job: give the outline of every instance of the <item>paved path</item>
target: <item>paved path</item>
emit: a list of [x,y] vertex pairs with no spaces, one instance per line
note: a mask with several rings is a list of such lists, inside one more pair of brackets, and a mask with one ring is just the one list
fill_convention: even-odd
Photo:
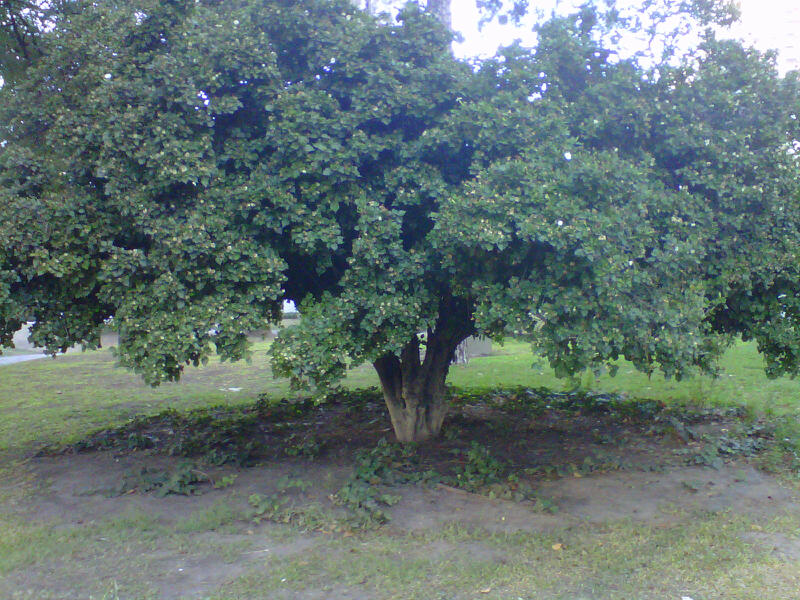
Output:
[[[0,366],[48,357],[44,353],[44,349],[34,347],[28,340],[29,333],[28,328],[32,323],[29,323],[13,335],[13,341],[15,350],[29,352],[25,354],[15,354],[8,356],[0,355]],[[101,337],[101,342],[103,347],[110,347],[118,344],[118,339],[116,333],[104,332]],[[66,353],[80,352],[81,348],[79,346],[68,349]]]
[[0,356],[0,366],[12,364],[27,361],[39,359],[46,358],[46,355],[42,354],[26,354],[24,355]]

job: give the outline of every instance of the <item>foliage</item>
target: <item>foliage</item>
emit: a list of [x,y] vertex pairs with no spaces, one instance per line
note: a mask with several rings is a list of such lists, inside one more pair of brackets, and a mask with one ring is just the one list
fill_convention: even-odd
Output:
[[298,502],[288,494],[294,488],[302,495],[311,484],[303,480],[283,478],[276,483],[277,492],[269,495],[253,494],[248,500],[253,508],[251,516],[256,523],[264,520],[295,525],[302,529],[336,531],[358,529],[373,529],[391,520],[385,509],[399,502],[400,496],[387,493],[382,487],[388,484],[414,480],[414,477],[396,477],[397,473],[391,468],[391,460],[400,451],[382,440],[374,449],[358,452],[353,473],[339,490],[330,497],[334,504],[346,510],[343,515],[324,510],[318,503]]
[[[509,330],[524,332],[560,376],[614,368],[622,356],[643,372],[679,378],[698,369],[713,373],[718,356],[738,336],[756,339],[772,376],[800,370],[799,170],[789,144],[798,139],[798,79],[778,76],[771,58],[710,35],[679,63],[662,62],[650,67],[616,56],[600,13],[590,7],[540,23],[536,48],[510,46],[495,57],[469,66],[450,55],[450,33],[413,4],[393,23],[371,17],[346,0],[199,2],[145,3],[89,2],[47,33],[49,52],[28,69],[25,80],[3,94],[0,167],[0,341],[6,343],[21,323],[33,317],[32,339],[54,352],[78,341],[95,347],[100,327],[109,322],[120,332],[119,359],[154,384],[179,377],[184,365],[202,363],[213,350],[228,360],[247,356],[246,332],[278,320],[282,299],[296,300],[304,317],[272,345],[275,372],[324,393],[354,364],[375,364],[394,414],[423,406],[430,423],[407,437],[435,435],[440,425],[449,358],[458,342],[474,333],[498,339]],[[724,19],[727,2],[681,3],[706,20]]]
[[420,468],[418,457],[410,447],[389,443],[383,438],[372,448],[356,452],[353,471],[344,484],[329,498],[346,511],[343,517],[327,516],[317,504],[294,505],[284,492],[294,486],[304,491],[304,484],[289,480],[278,482],[279,493],[267,496],[257,494],[250,497],[256,522],[263,519],[296,525],[306,529],[326,529],[330,530],[353,529],[372,529],[388,523],[391,519],[388,509],[402,499],[400,495],[387,492],[386,488],[406,484],[434,485],[444,481],[468,491],[516,501],[530,500],[534,510],[554,512],[558,509],[553,502],[538,495],[515,475],[507,473],[507,468],[491,456],[486,448],[474,441],[467,451],[463,465],[451,477],[429,469]]
[[126,473],[119,485],[106,492],[111,496],[118,496],[135,491],[143,493],[154,492],[157,496],[162,497],[172,494],[181,495],[194,495],[202,493],[200,486],[210,481],[208,475],[198,469],[195,464],[189,461],[183,461],[171,470],[156,469],[144,466],[133,469]]
[[[562,376],[588,367],[598,368],[622,354],[647,373],[659,366],[668,375],[680,376],[696,365],[708,371],[732,334],[759,335],[761,348],[773,347],[771,372],[794,371],[792,332],[796,329],[789,310],[794,292],[750,294],[747,298],[764,312],[743,316],[738,286],[748,287],[756,278],[791,286],[796,229],[797,164],[787,149],[794,80],[779,81],[763,59],[732,44],[708,40],[694,60],[678,67],[661,66],[659,77],[651,80],[631,62],[617,61],[582,28],[580,19],[557,19],[543,26],[535,53],[512,47],[501,58],[481,65],[471,86],[441,125],[420,136],[424,156],[464,157],[414,186],[415,191],[438,180],[443,191],[418,199],[418,191],[404,210],[372,217],[374,232],[363,227],[357,248],[382,248],[362,266],[363,252],[353,259],[341,292],[317,299],[305,308],[302,329],[275,346],[280,370],[301,379],[306,374],[324,388],[344,367],[341,357],[372,361],[386,351],[400,355],[396,342],[412,337],[465,304],[476,332],[498,336],[509,327],[530,332],[537,347]],[[432,226],[420,240],[408,226],[408,215],[426,202]],[[750,264],[765,243],[770,264]],[[298,373],[295,356],[309,357]],[[734,81],[725,74],[733,70],[742,75]],[[437,293],[431,304],[425,301],[429,292]],[[385,205],[403,206],[395,197]],[[753,142],[752,130],[765,136]]]
[[287,432],[275,441],[286,455],[313,458],[321,452],[323,443],[311,435],[299,436],[291,431],[292,424],[310,413],[315,404],[310,401],[274,401],[263,397],[252,405],[240,407],[213,406],[184,413],[169,409],[150,417],[135,417],[125,425],[96,432],[68,447],[75,452],[110,449],[133,451],[154,449],[161,453],[175,456],[198,457],[208,464],[218,466],[226,464],[249,466],[261,458],[272,455],[274,451],[267,432],[274,429]]
[[276,482],[276,492],[268,495],[254,494],[249,496],[248,501],[252,508],[249,517],[256,523],[267,520],[273,522],[291,525],[305,531],[314,531],[321,530],[328,531],[341,530],[342,528],[336,516],[329,511],[324,510],[318,503],[305,503],[293,502],[291,495],[293,490],[302,496],[312,484],[304,480],[285,476]]
[[[445,90],[453,77],[435,68],[447,55],[432,23],[409,14],[410,27],[378,27],[348,2],[234,3],[221,8],[214,3],[88,3],[73,19],[58,24],[52,35],[61,40],[22,84],[9,92],[2,120],[7,145],[3,150],[4,253],[0,293],[3,340],[24,320],[35,317],[33,339],[53,351],[78,340],[96,346],[98,327],[112,316],[121,336],[120,359],[153,383],[178,378],[183,364],[203,362],[213,346],[223,358],[246,356],[244,333],[278,319],[281,295],[298,298],[333,278],[347,253],[336,215],[352,220],[362,174],[388,144],[397,145],[396,132],[383,133],[392,103],[414,101],[395,97],[385,77],[413,91],[415,77]],[[360,54],[385,45],[389,52],[376,54],[385,65],[365,63]],[[41,94],[45,85],[58,90],[33,109],[27,94]],[[50,148],[44,157],[34,151],[41,144]],[[430,71],[415,68],[433,62]],[[295,274],[286,282],[286,269]]]
[[408,449],[389,443],[383,438],[374,448],[357,452],[355,459],[355,466],[353,472],[343,486],[338,490],[333,498],[336,503],[348,509],[351,513],[350,520],[354,525],[363,528],[384,524],[391,519],[385,509],[399,502],[400,496],[384,492],[379,486],[436,481],[437,476],[434,472],[421,472],[409,469],[414,454]]
[[234,484],[238,474],[229,474],[221,477],[212,483],[215,489],[223,489],[231,486]]
[[3,0],[0,4],[0,86],[11,85],[23,75],[26,69],[46,52],[45,46],[49,40],[46,33],[58,19],[67,17],[71,11],[69,0]]
[[317,457],[322,451],[324,442],[322,442],[313,435],[309,435],[297,434],[289,438],[285,452],[287,456],[298,456],[309,459]]
[[[322,406],[309,400],[299,401],[261,399],[254,404],[237,407],[214,406],[182,413],[171,409],[150,417],[136,417],[124,426],[98,431],[67,447],[65,451],[146,451],[175,456],[194,457],[211,466],[230,464],[249,467],[263,459],[287,456],[314,460],[330,447],[324,423],[334,414],[342,415],[329,421],[335,429],[348,422],[354,435],[362,425],[369,428],[379,417],[368,417],[359,424],[352,417],[364,415],[380,396],[374,387],[339,394]],[[490,410],[503,417],[498,428],[522,421],[535,422],[551,414],[565,419],[590,418],[606,423],[629,423],[647,434],[689,445],[703,444],[709,456],[753,456],[776,442],[790,450],[798,447],[796,432],[787,419],[772,419],[773,426],[754,419],[753,413],[738,407],[706,407],[633,398],[618,394],[583,392],[556,392],[543,388],[510,388],[491,390],[449,389],[455,411]],[[457,416],[445,430],[445,437],[459,465],[452,473],[438,473],[426,466],[414,447],[403,448],[382,440],[373,448],[358,451],[351,486],[356,488],[363,484],[433,483],[440,481],[471,491],[503,496],[522,487],[509,480],[510,468],[475,439],[467,444]],[[542,465],[526,469],[526,473],[564,476],[628,468],[628,463],[598,454],[577,464]],[[697,426],[717,421],[744,423],[713,439],[700,432]],[[596,444],[614,446],[620,442],[611,431],[593,436]],[[676,452],[695,462],[698,449],[688,446]],[[311,431],[298,432],[299,423],[316,422],[320,427]]]
[[459,486],[470,491],[477,491],[487,486],[500,482],[502,474],[505,468],[498,460],[491,456],[488,449],[477,442],[473,442],[466,453],[464,463],[456,471],[455,480]]

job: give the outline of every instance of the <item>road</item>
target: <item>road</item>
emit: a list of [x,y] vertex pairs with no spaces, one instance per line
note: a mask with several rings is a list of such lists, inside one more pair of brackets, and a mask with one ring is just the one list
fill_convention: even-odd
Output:
[[12,364],[27,361],[39,359],[46,358],[46,355],[42,354],[25,354],[23,355],[0,356],[0,366]]
[[[46,357],[42,349],[34,347],[27,339],[29,334],[28,329],[30,323],[14,334],[13,338],[14,348],[17,352],[21,350],[27,352],[26,354],[0,355],[0,366],[38,359]],[[118,340],[116,334],[109,332],[104,332],[101,338],[102,347],[107,347],[118,344]],[[68,349],[66,353],[77,352],[81,350],[79,346]]]

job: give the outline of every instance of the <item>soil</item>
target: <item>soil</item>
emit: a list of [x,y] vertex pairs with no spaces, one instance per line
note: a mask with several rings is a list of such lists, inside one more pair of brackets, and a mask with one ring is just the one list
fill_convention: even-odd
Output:
[[800,539],[790,537],[783,534],[752,531],[742,537],[747,542],[756,544],[768,550],[778,557],[788,562],[800,561]]
[[[618,396],[554,393],[543,390],[516,390],[480,396],[456,397],[439,439],[414,447],[415,469],[432,469],[447,476],[464,465],[464,455],[473,444],[480,444],[512,471],[541,469],[540,476],[554,469],[602,471],[659,468],[683,463],[700,453],[710,439],[727,438],[742,427],[740,417],[729,411],[693,410],[675,415],[656,402],[630,403]],[[320,406],[308,401],[278,403],[259,403],[245,407],[218,407],[179,415],[171,412],[144,419],[135,419],[123,427],[98,432],[71,446],[45,449],[41,455],[113,449],[117,456],[145,452],[206,458],[211,454],[226,461],[245,465],[297,455],[350,464],[356,451],[372,449],[381,439],[393,440],[392,431],[380,393],[375,388],[336,396]],[[764,434],[757,426],[734,441],[756,450]]]
[[[508,398],[481,403],[462,399],[450,417],[441,440],[417,448],[413,468],[452,475],[465,465],[465,453],[474,443],[490,449],[492,455],[559,509],[552,515],[529,502],[503,500],[443,484],[394,486],[391,490],[402,498],[388,510],[392,520],[383,527],[386,535],[402,535],[450,525],[500,532],[546,532],[581,524],[633,520],[656,526],[685,521],[704,511],[773,516],[798,512],[799,491],[757,468],[750,457],[722,457],[715,469],[691,463],[709,439],[720,439],[741,425],[735,416],[713,412],[684,414],[680,423],[656,406],[653,413],[641,414],[594,399],[576,405],[564,395],[556,403],[544,400],[533,408],[508,407]],[[234,485],[219,490],[205,483],[199,495],[158,495],[136,491],[111,498],[109,494],[133,468],[174,469],[185,457],[165,455],[186,432],[166,419],[139,421],[132,427],[95,434],[84,444],[31,458],[24,467],[31,490],[7,506],[18,518],[30,522],[48,522],[64,531],[131,514],[148,515],[169,529],[193,514],[222,504],[241,512],[242,518],[223,528],[198,532],[191,538],[198,551],[162,544],[151,550],[147,577],[155,598],[201,598],[263,562],[301,554],[319,545],[331,532],[287,530],[285,526],[266,523],[256,525],[244,518],[250,494],[274,495],[283,477],[314,482],[298,499],[336,510],[329,498],[351,475],[357,451],[373,447],[381,437],[391,437],[384,409],[373,405],[334,404],[287,417],[287,413],[265,415],[254,423],[250,412],[215,416],[214,423],[239,418],[252,429],[234,430],[261,442],[250,466],[203,464],[203,454],[194,457],[214,482],[236,474]],[[29,598],[79,597],[82,581],[93,568],[91,556],[74,558],[82,565],[66,580],[56,561],[43,570],[15,571],[0,582],[0,597],[9,597],[9,590],[30,590]],[[800,560],[800,543],[796,537],[754,531],[745,541],[792,561]],[[286,598],[369,598],[357,589],[338,588],[297,590]],[[313,437],[320,445],[314,457],[286,457],[285,449]],[[504,553],[475,541],[469,552],[492,563],[506,561]],[[426,555],[447,557],[452,548],[447,541],[435,541],[426,548]],[[130,450],[124,447],[132,432],[149,440],[148,448]],[[736,439],[745,450],[759,430],[757,426]],[[224,556],[212,549],[220,547],[235,548]],[[67,590],[74,595],[59,596],[55,590]],[[202,450],[232,449],[225,445]]]
[[[668,523],[693,509],[717,512],[728,510],[741,514],[779,513],[797,509],[800,493],[743,461],[733,461],[717,469],[702,467],[673,467],[659,473],[631,471],[562,478],[541,482],[537,490],[557,504],[558,511],[552,514],[533,510],[530,503],[499,499],[446,486],[403,485],[391,488],[401,496],[401,501],[390,509],[392,519],[386,527],[398,532],[423,531],[450,523],[458,523],[496,531],[546,531],[581,522],[601,523],[621,519],[630,519],[653,523]],[[18,509],[19,517],[81,525],[135,511],[160,517],[164,523],[173,525],[193,512],[208,508],[223,499],[231,505],[246,511],[248,497],[255,493],[266,495],[276,493],[276,483],[287,475],[318,483],[303,496],[308,501],[324,501],[344,483],[351,469],[326,461],[287,460],[246,469],[209,469],[214,476],[237,473],[233,489],[207,489],[203,494],[190,496],[131,493],[116,497],[106,497],[102,492],[117,483],[132,466],[168,467],[178,462],[175,458],[130,456],[116,458],[103,452],[75,456],[34,459],[28,467],[42,485],[34,496]]]
[[[394,491],[403,497],[390,511],[392,521],[385,528],[388,535],[422,532],[452,524],[497,532],[546,532],[587,522],[608,523],[620,519],[635,519],[647,524],[666,525],[691,518],[695,511],[723,511],[768,516],[797,511],[799,493],[744,462],[732,462],[718,469],[699,467],[672,467],[660,473],[634,471],[562,478],[541,483],[540,491],[554,500],[560,509],[554,514],[533,511],[529,504],[496,499],[451,488],[405,485]],[[174,526],[189,515],[223,501],[245,511],[249,493],[269,494],[278,479],[289,474],[322,483],[312,494],[319,500],[346,479],[349,470],[336,462],[289,460],[240,470],[232,490],[209,490],[199,496],[168,496],[160,498],[152,494],[130,494],[110,499],[95,491],[113,484],[133,465],[168,466],[179,459],[137,456],[115,457],[106,452],[36,459],[27,466],[41,483],[38,491],[14,511],[22,519],[57,523],[64,528],[86,526],[113,516],[144,514],[156,517],[164,526]],[[201,598],[263,562],[300,554],[314,548],[327,534],[315,532],[297,533],[283,542],[281,528],[269,523],[255,525],[243,520],[231,529],[198,533],[194,538],[195,546],[212,548],[222,545],[242,545],[236,556],[226,558],[216,554],[169,548],[151,554],[147,578],[159,599]],[[0,580],[0,591],[31,589],[45,599],[44,590],[80,589],[80,570],[76,579],[53,578],[35,569]],[[745,540],[790,561],[800,560],[800,540],[781,534],[753,532]],[[357,590],[337,589],[308,589],[284,597],[316,599],[339,598],[363,599],[370,597]],[[470,542],[469,554],[486,561],[505,562],[504,553],[477,542]],[[426,556],[446,558],[454,546],[437,540],[425,548]],[[685,487],[688,482],[699,489],[695,492]],[[218,475],[232,470],[220,469]]]

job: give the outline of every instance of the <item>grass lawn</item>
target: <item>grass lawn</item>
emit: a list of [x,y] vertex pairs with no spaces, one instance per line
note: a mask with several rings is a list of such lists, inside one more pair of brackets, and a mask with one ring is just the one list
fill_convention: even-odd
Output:
[[[133,373],[115,366],[115,359],[109,349],[5,366],[0,371],[0,452],[74,439],[92,429],[119,424],[136,415],[157,413],[167,408],[182,410],[219,404],[238,405],[251,403],[263,392],[276,399],[290,395],[288,383],[272,378],[267,356],[268,341],[255,344],[251,362],[221,363],[213,358],[205,367],[187,369],[181,382],[164,384],[155,388],[146,385]],[[779,414],[800,415],[800,381],[783,378],[769,381],[763,373],[762,361],[753,344],[738,344],[725,355],[721,363],[723,374],[718,378],[700,376],[682,381],[666,381],[658,375],[649,378],[623,361],[616,377],[584,375],[582,386],[596,391],[623,393],[635,398],[649,398],[669,402],[720,405],[738,405]],[[453,366],[448,381],[454,386],[467,389],[491,389],[501,387],[545,387],[555,390],[569,389],[575,383],[557,379],[546,365],[534,362],[527,344],[509,340],[491,356],[472,359],[468,366]],[[377,377],[370,366],[364,365],[351,371],[344,385],[350,388],[378,386]]]
[[[720,362],[721,374],[718,378],[700,375],[680,381],[666,380],[660,375],[648,376],[635,370],[631,364],[620,360],[618,372],[614,378],[606,374],[596,379],[589,373],[581,378],[581,386],[595,391],[623,393],[635,398],[646,398],[672,402],[728,406],[735,405],[777,414],[800,415],[800,381],[788,378],[768,379],[764,373],[762,357],[758,353],[754,343],[738,343],[725,354]],[[559,390],[571,387],[574,383],[557,379],[545,364],[534,364],[527,344],[509,340],[505,345],[497,348],[494,356],[474,359],[467,368],[457,367],[452,370],[449,381],[457,386],[469,388],[478,387],[488,388],[520,385],[528,387],[544,387]]]
[[[550,406],[568,396],[537,396],[538,404],[513,408],[491,402],[517,402],[517,394],[496,395],[489,390],[521,387],[563,391],[575,385],[555,379],[547,366],[535,365],[526,345],[511,340],[493,354],[453,368],[448,382],[469,393],[448,421],[442,441],[408,455],[395,448],[383,455],[370,451],[389,423],[380,406],[364,411],[356,405],[308,410],[265,427],[248,412],[261,393],[278,400],[289,395],[287,383],[272,379],[266,357],[267,342],[257,343],[251,363],[222,364],[216,361],[188,371],[180,383],[151,388],[117,366],[108,349],[0,367],[0,599],[256,599],[260,598],[443,599],[457,598],[526,599],[800,599],[800,491],[794,469],[782,452],[749,445],[774,421],[792,424],[800,411],[800,381],[767,379],[753,344],[738,344],[724,356],[720,378],[699,377],[679,382],[644,376],[622,362],[617,377],[582,377],[581,389],[620,395],[619,412],[597,413],[594,405]],[[180,417],[143,422],[141,433],[160,436],[155,448],[131,447],[127,429],[107,439],[108,451],[33,457],[44,445],[73,442],[98,429],[124,425],[134,417],[174,409],[180,412],[218,407],[195,418],[198,438],[228,433],[246,423],[277,449],[296,448],[289,456],[262,458],[245,467],[198,457],[191,467],[212,480],[186,486],[199,495],[145,493],[144,482],[162,472],[179,474],[183,458],[168,455],[183,442]],[[384,496],[369,496],[391,520],[354,527],[346,511],[360,501],[343,495],[373,492],[353,484],[366,481]],[[372,369],[361,367],[350,372],[345,385],[353,390],[378,384]],[[419,471],[433,466],[443,478],[415,484],[406,469],[420,456]],[[629,412],[626,397],[636,406],[650,407],[643,399],[662,400],[665,413]],[[508,500],[502,495],[530,481],[530,496]],[[714,407],[746,407],[744,421]],[[710,461],[707,448],[726,448],[721,461]]]

